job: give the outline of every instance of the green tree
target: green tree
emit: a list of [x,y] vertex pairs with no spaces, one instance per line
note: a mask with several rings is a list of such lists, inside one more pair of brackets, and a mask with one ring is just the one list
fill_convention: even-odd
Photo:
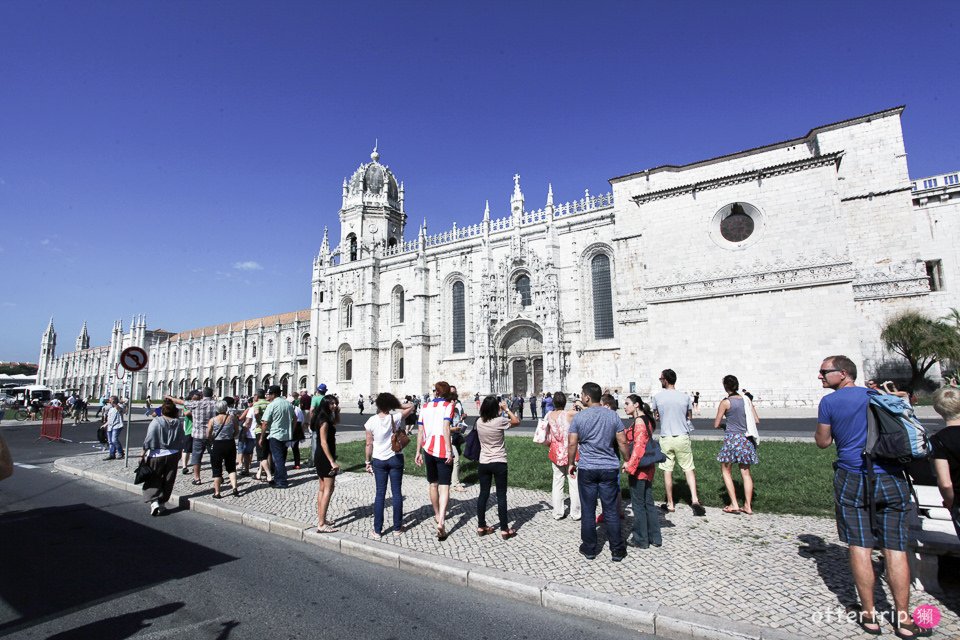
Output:
[[960,334],[955,327],[942,320],[935,320],[915,311],[907,311],[891,318],[881,332],[881,339],[888,348],[904,357],[909,363],[911,370],[910,388],[914,390],[918,389],[922,383],[926,374],[934,364],[947,359],[955,360],[960,358]]

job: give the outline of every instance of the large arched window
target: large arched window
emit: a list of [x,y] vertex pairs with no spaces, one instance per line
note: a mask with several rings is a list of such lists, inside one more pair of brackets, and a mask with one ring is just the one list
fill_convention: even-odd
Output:
[[594,333],[595,339],[608,339],[614,337],[610,260],[607,255],[602,253],[594,256],[591,261],[591,281],[593,300],[593,311]]
[[514,292],[520,294],[521,302],[521,307],[527,307],[531,305],[532,301],[530,279],[526,274],[524,274],[515,279],[514,286]]
[[285,340],[285,355],[292,355],[293,352],[292,347],[292,340],[289,336]]
[[[307,355],[308,353],[309,342],[310,338],[309,334],[304,334],[300,340],[300,348],[299,355]],[[301,385],[301,386],[305,388],[305,385]]]
[[343,301],[341,308],[341,329],[350,329],[353,325],[353,302],[348,298]]
[[267,357],[273,357],[274,353],[274,343],[272,339],[267,340],[267,346],[266,353]]
[[452,353],[465,353],[466,349],[465,341],[466,335],[465,302],[465,286],[462,280],[456,280],[452,286],[452,303],[451,307],[452,329]]
[[257,346],[255,342],[251,344],[251,357],[256,359],[257,355]]
[[404,307],[404,291],[403,287],[398,285],[393,290],[392,295],[393,317],[393,324],[400,324],[404,323],[405,310]]

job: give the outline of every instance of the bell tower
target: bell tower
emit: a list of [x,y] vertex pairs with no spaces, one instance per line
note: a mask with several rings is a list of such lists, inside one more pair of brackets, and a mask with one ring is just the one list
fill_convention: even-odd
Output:
[[76,351],[80,351],[84,350],[89,349],[90,341],[87,329],[87,324],[85,320],[84,322],[81,331],[76,341],[75,348]]
[[360,165],[351,178],[343,181],[342,206],[339,213],[341,226],[340,249],[340,264],[363,259],[372,255],[374,246],[380,244],[383,251],[403,242],[403,235],[407,216],[404,210],[404,186],[399,184],[389,168],[379,162],[380,155],[376,146],[370,156],[371,162]]
[[50,376],[49,369],[55,356],[56,344],[56,332],[54,328],[52,316],[42,337],[40,354],[38,366],[37,385],[43,385]]

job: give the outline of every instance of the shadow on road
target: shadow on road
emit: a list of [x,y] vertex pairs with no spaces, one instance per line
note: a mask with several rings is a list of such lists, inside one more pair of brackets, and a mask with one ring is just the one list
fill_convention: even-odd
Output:
[[[206,571],[215,566],[232,561],[235,557],[139,524],[86,504],[74,504],[33,510],[10,511],[0,514],[0,526],[3,542],[0,546],[0,596],[18,616],[0,620],[0,637],[173,579],[180,579]],[[180,607],[183,603],[173,603],[121,617],[124,628],[132,628],[146,618],[167,615],[165,607]],[[119,638],[128,636],[112,634],[98,628],[85,635],[64,637]]]
[[146,621],[161,618],[177,611],[186,605],[182,602],[176,602],[107,618],[49,636],[48,640],[86,640],[90,638],[96,638],[100,640],[124,640],[153,625]]

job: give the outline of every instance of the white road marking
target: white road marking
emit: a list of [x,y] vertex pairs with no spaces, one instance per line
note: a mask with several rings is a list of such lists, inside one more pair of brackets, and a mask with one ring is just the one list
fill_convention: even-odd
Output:
[[29,469],[35,469],[39,468],[38,466],[34,465],[26,464],[24,463],[14,462],[14,466]]

